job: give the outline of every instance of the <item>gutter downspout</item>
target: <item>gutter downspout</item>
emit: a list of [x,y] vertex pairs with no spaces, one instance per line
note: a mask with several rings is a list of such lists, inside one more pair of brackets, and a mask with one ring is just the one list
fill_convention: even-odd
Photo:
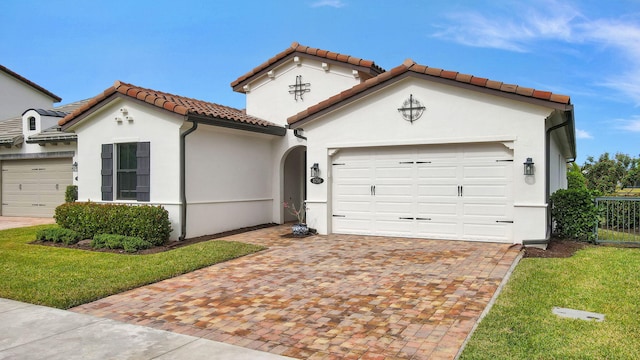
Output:
[[545,170],[546,174],[545,179],[545,199],[548,205],[547,218],[547,239],[549,239],[551,235],[552,229],[551,206],[550,199],[550,143],[551,133],[556,130],[568,126],[572,120],[568,119],[564,122],[553,126],[546,130],[545,147]]
[[306,140],[308,138],[300,134],[300,131],[303,131],[303,129],[295,128],[297,129],[293,129],[294,136],[301,139]]
[[198,122],[192,121],[192,127],[181,134],[180,139],[180,192],[181,200],[180,198],[181,220],[181,230],[179,238],[179,241],[183,241],[186,236],[187,203],[186,198],[186,136],[190,134],[196,130],[198,126]]

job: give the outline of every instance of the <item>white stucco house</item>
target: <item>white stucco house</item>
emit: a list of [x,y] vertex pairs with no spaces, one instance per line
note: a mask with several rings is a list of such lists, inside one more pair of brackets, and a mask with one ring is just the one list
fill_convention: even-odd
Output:
[[[295,44],[231,83],[233,90],[246,95],[245,111],[116,81],[113,86],[59,121],[62,131],[77,134],[77,150],[79,201],[163,205],[169,212],[174,229],[171,239],[187,238],[270,222],[280,223],[293,220],[282,208],[283,201],[299,204],[306,199],[307,223],[321,234],[340,233],[523,243],[545,241],[549,235],[548,194],[566,185],[566,162],[575,158],[574,112],[569,97],[415,64],[410,60],[386,72],[372,61]],[[524,166],[533,172],[524,176]]]
[[0,215],[5,216],[20,216],[51,217],[56,207],[64,202],[64,195],[67,186],[73,184],[73,174],[72,167],[76,150],[76,134],[61,132],[57,124],[59,120],[83,103],[79,102],[54,108],[53,104],[61,101],[60,97],[5,67],[0,66],[0,166],[1,170],[0,187]]

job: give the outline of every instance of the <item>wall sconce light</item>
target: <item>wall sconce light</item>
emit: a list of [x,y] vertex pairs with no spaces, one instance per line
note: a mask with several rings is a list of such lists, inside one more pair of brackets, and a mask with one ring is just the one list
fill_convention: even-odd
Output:
[[534,175],[534,163],[532,159],[533,158],[527,158],[525,162],[523,163],[524,167],[524,174],[525,176]]
[[78,163],[76,162],[75,161],[72,165],[72,172],[77,172],[78,170]]
[[325,180],[320,177],[320,172],[319,165],[318,163],[314,163],[312,167],[310,169],[310,182],[314,184],[320,184]]
[[320,172],[319,168],[319,164],[318,163],[314,163],[312,167],[310,169],[310,177],[313,178],[319,177]]

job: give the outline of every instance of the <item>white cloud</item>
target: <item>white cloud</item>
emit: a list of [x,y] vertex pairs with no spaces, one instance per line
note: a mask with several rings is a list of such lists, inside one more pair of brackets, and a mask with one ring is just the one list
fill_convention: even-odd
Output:
[[329,7],[340,8],[345,6],[346,5],[343,1],[339,0],[320,0],[311,4],[311,7]]
[[574,37],[574,28],[573,21],[582,16],[579,12],[568,5],[564,5],[551,1],[537,3],[542,6],[538,9],[531,7],[514,9],[503,15],[493,13],[486,15],[475,12],[460,13],[447,16],[451,21],[448,25],[440,26],[441,30],[432,35],[435,37],[452,40],[459,43],[470,46],[493,48],[519,52],[528,52],[531,42],[541,39],[558,39],[569,41]]
[[640,116],[635,116],[631,118],[633,119],[618,119],[614,121],[618,123],[614,126],[618,129],[627,131],[632,132],[640,132]]
[[492,13],[471,12],[446,16],[450,20],[447,24],[439,26],[439,30],[431,36],[454,41],[463,45],[499,49],[517,52],[531,52],[540,41],[557,41],[567,45],[582,44],[600,45],[600,51],[610,50],[612,57],[624,61],[625,67],[613,73],[601,73],[603,81],[593,80],[597,85],[607,87],[625,96],[640,105],[640,67],[640,23],[631,19],[622,18],[616,19],[610,18],[590,19],[582,15],[580,11],[568,4],[551,0],[524,5],[516,2],[502,14],[493,9]]
[[591,134],[584,130],[578,129],[576,129],[576,137],[579,139],[593,139],[593,137]]

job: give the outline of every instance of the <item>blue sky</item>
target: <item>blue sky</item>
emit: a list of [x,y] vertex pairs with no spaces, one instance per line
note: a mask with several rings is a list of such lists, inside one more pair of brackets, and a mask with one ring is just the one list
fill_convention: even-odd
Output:
[[636,157],[640,154],[640,2],[636,0],[584,1],[466,1],[288,0],[276,1],[174,0],[137,1],[3,0],[0,9],[0,63],[64,98],[61,104],[95,96],[119,80],[150,88],[240,108],[244,108],[244,96],[231,90],[229,83],[289,46],[292,42],[372,60],[385,69],[391,69],[409,57],[418,63],[571,96],[575,111],[578,140],[578,163],[582,164],[589,155],[597,157],[604,152],[622,152]]

